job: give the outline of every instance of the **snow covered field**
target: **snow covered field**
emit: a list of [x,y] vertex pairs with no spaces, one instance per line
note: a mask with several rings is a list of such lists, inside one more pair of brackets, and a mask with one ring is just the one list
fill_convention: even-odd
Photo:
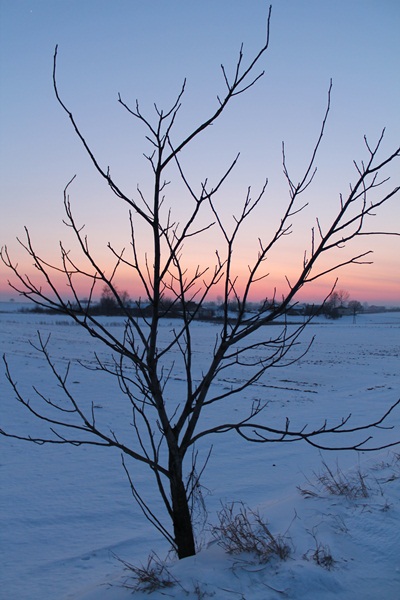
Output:
[[[154,594],[152,598],[200,598],[260,600],[291,599],[398,600],[400,590],[400,446],[377,453],[321,452],[304,444],[250,445],[230,434],[213,439],[214,449],[202,481],[205,488],[209,524],[216,524],[221,502],[244,502],[250,509],[259,511],[275,535],[285,534],[292,549],[288,560],[259,564],[253,557],[228,555],[212,538],[208,530],[204,531],[204,549],[195,557],[171,565],[170,571],[177,583]],[[115,556],[136,565],[145,564],[152,549],[163,559],[168,551],[166,542],[151,528],[134,502],[118,454],[103,448],[38,446],[1,437],[0,529],[1,533],[0,578],[0,597],[9,600],[127,600],[133,593],[121,586],[128,574]],[[295,424],[322,423],[325,417],[332,422],[352,412],[355,424],[375,419],[400,397],[400,312],[358,316],[355,324],[347,317],[333,323],[323,319],[310,325],[303,338],[317,337],[307,356],[289,367],[270,370],[264,379],[245,392],[242,402],[257,398],[270,401],[267,415],[272,422],[283,423],[287,415]],[[32,383],[49,393],[57,391],[42,357],[27,343],[38,331],[52,334],[51,351],[59,364],[89,356],[94,342],[63,317],[0,312],[1,353],[6,352],[12,373],[26,392]],[[112,387],[89,371],[78,368],[71,373],[77,392],[93,400],[106,419],[119,419],[129,435],[129,416],[123,413]],[[359,470],[367,475],[368,496],[354,499],[331,495],[316,485],[323,461],[349,478]],[[0,374],[1,427],[7,431],[35,433],[40,427],[15,400],[2,370]],[[209,351],[214,325],[201,323],[196,324],[196,363],[200,368]],[[377,430],[374,437],[377,444],[400,438],[400,408],[390,417],[397,430]],[[334,561],[329,571],[312,559],[317,547]],[[132,464],[136,479],[145,485],[150,475]],[[154,510],[162,505],[149,483],[148,496]],[[317,495],[306,498],[296,486],[313,491]],[[117,317],[108,320],[115,329],[122,326]],[[149,597],[145,592],[136,592],[135,599]],[[178,395],[181,383],[178,375],[174,384]],[[172,324],[166,320],[163,324],[167,333]],[[239,410],[232,402],[229,410]]]

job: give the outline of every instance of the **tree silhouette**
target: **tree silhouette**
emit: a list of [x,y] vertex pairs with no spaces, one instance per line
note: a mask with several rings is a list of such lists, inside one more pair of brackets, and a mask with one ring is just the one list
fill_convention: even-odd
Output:
[[[93,445],[120,449],[133,494],[143,512],[182,558],[196,553],[191,509],[209,454],[200,465],[195,443],[232,430],[247,441],[256,443],[304,441],[318,448],[333,448],[323,442],[325,434],[337,440],[336,449],[372,450],[370,430],[380,427],[400,400],[390,405],[379,420],[352,427],[349,416],[330,426],[324,421],[317,428],[293,427],[288,417],[278,428],[268,422],[264,401],[255,401],[236,418],[228,409],[224,421],[201,420],[202,414],[212,415],[214,406],[238,396],[275,366],[292,363],[308,350],[294,352],[309,319],[295,327],[268,328],[263,326],[282,320],[302,288],[348,264],[368,264],[370,250],[352,255],[349,259],[338,259],[335,251],[365,235],[374,235],[364,227],[381,206],[398,194],[399,187],[387,188],[388,175],[380,176],[400,156],[400,148],[378,159],[384,133],[373,147],[365,138],[366,160],[356,164],[355,179],[346,197],[342,196],[332,223],[324,227],[318,219],[310,235],[310,244],[295,278],[287,282],[287,291],[280,299],[265,300],[257,312],[247,311],[255,284],[267,277],[266,261],[275,247],[291,232],[297,216],[307,204],[301,199],[314,180],[316,156],[322,141],[330,108],[331,85],[321,128],[305,170],[301,177],[289,175],[284,144],[282,148],[283,173],[288,187],[288,198],[283,205],[279,225],[269,239],[258,238],[258,252],[243,281],[239,281],[235,268],[235,251],[240,252],[239,233],[266,195],[267,181],[254,196],[250,187],[231,228],[224,220],[216,198],[238,161],[238,155],[213,186],[205,179],[199,186],[189,181],[180,158],[191,143],[208,130],[233,102],[257,83],[264,73],[257,71],[269,46],[271,9],[267,19],[267,38],[256,55],[247,62],[241,47],[235,69],[231,75],[221,66],[225,92],[217,97],[216,109],[180,140],[174,139],[174,128],[185,90],[185,82],[172,106],[166,111],[156,106],[153,120],[142,112],[138,102],[132,107],[119,97],[118,101],[127,114],[146,128],[146,139],[152,150],[146,155],[153,178],[152,193],[148,198],[139,186],[135,194],[123,189],[107,168],[102,166],[60,94],[57,79],[57,47],[55,52],[53,76],[55,95],[99,175],[117,198],[128,207],[130,253],[108,246],[116,262],[110,275],[98,264],[80,225],[75,221],[69,196],[70,182],[64,192],[66,223],[74,233],[87,269],[60,243],[60,263],[54,264],[38,255],[27,229],[23,246],[36,267],[37,279],[23,274],[4,247],[1,257],[14,276],[11,286],[23,296],[44,308],[54,309],[70,317],[110,353],[110,360],[103,360],[95,352],[90,368],[114,378],[131,414],[132,434],[127,441],[123,434],[101,424],[95,404],[78,398],[70,386],[69,369],[61,373],[52,358],[49,341],[39,334],[36,348],[43,354],[64,398],[49,397],[36,389],[32,399],[22,394],[5,357],[6,373],[18,401],[48,428],[44,436],[30,436],[2,430],[3,435],[40,444]],[[194,323],[206,301],[222,294],[221,317],[207,367],[199,372],[195,358]],[[215,263],[190,268],[185,261],[185,244],[204,235],[213,227],[215,238]],[[170,524],[149,505],[136,482],[131,460],[147,465],[154,478]],[[150,308],[142,317],[134,316],[115,283],[117,270],[122,266],[131,273],[132,281],[139,282],[144,293],[137,306]],[[99,285],[108,300],[112,300],[124,318],[124,333],[122,338],[91,310]],[[188,217],[179,223],[179,206],[165,206],[169,174],[174,173],[186,190],[185,206],[190,206]],[[177,307],[177,317],[167,339],[160,337],[160,323],[166,307]],[[172,377],[179,368],[184,375],[185,392],[177,398]],[[231,377],[231,386],[222,388],[215,384],[222,375],[227,378],[241,368],[246,374],[242,380]],[[85,278],[88,283],[88,303],[80,302],[76,282]],[[136,233],[140,226],[147,231],[148,247],[141,248]],[[74,300],[65,299],[58,277],[61,271]]]

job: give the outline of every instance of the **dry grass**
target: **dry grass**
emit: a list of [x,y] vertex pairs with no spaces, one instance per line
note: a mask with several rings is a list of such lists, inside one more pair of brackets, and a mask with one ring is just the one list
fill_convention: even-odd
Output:
[[256,512],[250,510],[241,503],[232,503],[223,507],[218,514],[219,524],[212,528],[212,534],[219,544],[224,550],[230,554],[236,554],[249,553],[255,556],[260,563],[266,563],[273,557],[278,557],[283,560],[287,559],[291,551],[291,547],[289,541],[285,536],[277,535],[273,535],[268,526],[266,521]]
[[329,546],[323,544],[319,542],[314,531],[310,533],[314,540],[315,544],[315,548],[308,550],[303,557],[307,560],[312,560],[318,565],[328,570],[333,569],[336,562],[333,558]]
[[337,464],[335,470],[331,469],[323,460],[323,469],[318,473],[314,473],[316,481],[316,483],[310,483],[310,488],[298,487],[301,494],[306,497],[319,497],[324,494],[328,493],[330,495],[342,496],[350,500],[369,497],[370,493],[370,489],[366,482],[368,475],[363,473],[359,468],[354,472],[346,475]]
[[170,573],[165,563],[154,553],[149,555],[146,565],[136,566],[118,557],[117,558],[124,566],[127,571],[129,571],[129,575],[123,583],[123,587],[134,592],[139,591],[143,591],[149,594],[157,590],[173,587],[177,582],[175,578]]

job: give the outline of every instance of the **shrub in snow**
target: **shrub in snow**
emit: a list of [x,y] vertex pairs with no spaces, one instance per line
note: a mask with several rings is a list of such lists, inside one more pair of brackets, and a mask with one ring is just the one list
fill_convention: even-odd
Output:
[[146,565],[136,566],[117,557],[119,561],[123,564],[126,570],[129,571],[129,575],[123,584],[123,588],[131,589],[133,592],[138,591],[143,591],[150,593],[160,589],[173,587],[177,583],[171,574],[166,565],[155,553],[149,555]]
[[283,560],[287,559],[291,551],[291,547],[289,541],[285,536],[272,534],[266,521],[261,517],[259,513],[246,508],[241,502],[237,509],[237,503],[231,503],[224,506],[218,514],[219,524],[212,528],[212,534],[219,544],[224,550],[230,554],[236,554],[249,553],[254,555],[262,563],[268,562],[273,556],[278,557]]
[[301,494],[307,497],[319,496],[324,493],[332,495],[343,496],[348,499],[367,498],[370,494],[370,489],[366,482],[367,476],[358,468],[354,473],[346,474],[337,465],[335,470],[331,469],[323,460],[323,469],[320,473],[316,474],[316,483],[311,483],[311,489],[299,486],[298,488]]

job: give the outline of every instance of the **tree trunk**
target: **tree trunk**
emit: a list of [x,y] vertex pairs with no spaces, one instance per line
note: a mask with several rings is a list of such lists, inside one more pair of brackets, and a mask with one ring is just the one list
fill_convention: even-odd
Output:
[[174,537],[177,549],[178,558],[180,559],[197,554],[196,553],[194,535],[190,510],[188,502],[186,489],[182,477],[182,463],[180,458],[175,458],[170,457],[170,463],[169,467],[170,477],[170,486],[172,506],[172,516],[174,532]]

